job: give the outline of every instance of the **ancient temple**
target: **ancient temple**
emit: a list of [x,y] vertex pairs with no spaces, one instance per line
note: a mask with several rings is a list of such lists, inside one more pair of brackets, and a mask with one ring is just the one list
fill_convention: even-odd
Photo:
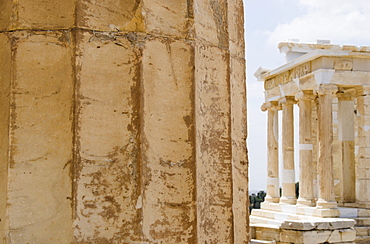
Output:
[[[280,51],[286,54],[286,64],[271,70],[260,68],[254,75],[264,82],[265,100],[261,110],[266,111],[268,119],[267,128],[268,153],[267,180],[267,197],[260,210],[253,210],[251,220],[254,237],[258,239],[273,240],[279,243],[349,243],[369,240],[370,208],[370,57],[370,47],[332,45],[329,41],[322,40],[314,44],[291,42],[284,42],[279,44]],[[295,176],[294,152],[299,153],[299,196],[296,200],[295,184],[298,180]],[[294,130],[299,132],[299,142],[294,142]],[[294,118],[299,118],[299,128],[294,128]],[[299,107],[299,115],[294,115],[294,105]],[[283,123],[279,127],[279,115]],[[278,155],[281,148],[282,158]],[[281,133],[281,140],[277,137]],[[281,195],[279,190],[281,185]]]

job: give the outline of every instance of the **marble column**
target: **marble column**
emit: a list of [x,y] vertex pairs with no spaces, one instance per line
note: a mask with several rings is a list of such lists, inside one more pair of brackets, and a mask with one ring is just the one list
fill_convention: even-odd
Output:
[[357,201],[361,207],[366,208],[370,208],[370,191],[367,190],[370,189],[370,153],[368,153],[370,150],[370,106],[367,104],[370,104],[370,85],[364,85],[363,88],[362,95],[357,98],[357,114],[359,118],[358,125],[358,138],[359,142],[358,155],[358,168],[357,172],[358,184],[358,190]]
[[352,89],[346,91],[342,93],[338,93],[338,139],[341,145],[341,172],[341,182],[340,184],[341,188],[340,197],[339,201],[345,203],[351,202],[355,202],[356,194],[356,189],[355,164],[354,141],[354,102],[353,98],[355,95],[355,91]]
[[280,99],[280,104],[282,104],[283,117],[282,130],[282,146],[283,160],[282,183],[282,195],[280,199],[280,203],[285,204],[296,204],[295,183],[294,155],[294,123],[293,106],[295,103],[294,97],[290,96],[287,96],[281,100]]
[[[328,84],[330,85],[320,85],[319,89],[317,90],[318,94],[319,109],[318,114],[318,142],[319,150],[317,170],[318,170],[319,190],[319,198],[317,202],[317,209],[333,209],[337,208],[337,202],[335,201],[334,188],[333,171],[332,148],[333,137],[332,124],[332,99],[333,93],[337,92],[337,87],[334,85]],[[338,213],[335,211],[332,216],[330,212],[326,213],[324,217],[334,217]]]
[[279,165],[278,142],[278,111],[280,107],[276,101],[266,103],[260,108],[264,111],[268,111],[267,145],[267,154],[268,160],[267,171],[268,175],[267,182],[267,194],[265,200],[267,202],[278,203],[280,199],[279,188]]
[[314,196],[313,187],[313,166],[312,155],[313,151],[312,136],[312,125],[311,121],[312,115],[312,101],[315,97],[312,91],[302,91],[297,94],[296,99],[298,100],[299,110],[299,156],[300,178],[299,182],[300,184],[299,193],[299,197],[297,201],[297,205],[308,206],[313,206],[313,200]]

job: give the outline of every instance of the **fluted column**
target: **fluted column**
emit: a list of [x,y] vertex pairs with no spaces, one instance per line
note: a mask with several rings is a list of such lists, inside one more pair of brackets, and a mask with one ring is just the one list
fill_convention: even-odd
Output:
[[367,189],[370,189],[370,154],[368,153],[370,150],[370,132],[369,128],[370,124],[370,106],[367,105],[370,104],[370,86],[364,85],[360,95],[357,99],[357,114],[359,118],[358,125],[358,137],[359,141],[358,158],[358,168],[357,172],[358,182],[358,190],[357,201],[361,207],[370,208],[370,191]]
[[267,174],[268,172],[267,181],[267,193],[265,201],[268,202],[278,203],[280,199],[279,188],[279,170],[278,137],[278,111],[280,107],[277,102],[273,101],[273,102],[266,103],[260,108],[264,111],[268,111],[267,137],[267,159],[268,157],[267,166]]
[[0,4],[0,239],[4,243],[249,243],[248,196],[248,165],[246,145],[246,106],[243,7],[242,0],[209,1],[125,0],[120,1],[54,0],[31,1],[4,0]]
[[282,195],[280,199],[280,203],[287,204],[296,204],[295,183],[294,155],[294,123],[293,106],[295,103],[294,97],[288,96],[279,101],[282,106],[283,115],[282,132],[282,148],[283,156]]
[[338,138],[340,142],[341,146],[342,159],[341,164],[341,180],[340,184],[341,188],[340,197],[339,201],[345,203],[351,202],[355,202],[356,194],[356,189],[355,185],[356,181],[355,176],[355,164],[354,141],[354,102],[353,98],[355,95],[355,91],[352,89],[342,93],[338,93]]
[[313,96],[312,91],[302,91],[297,94],[296,98],[298,99],[299,111],[299,165],[300,169],[299,192],[299,197],[297,201],[298,205],[309,206],[313,206],[313,170],[312,153],[313,149],[312,140],[312,125],[311,121],[312,115],[312,100],[316,98]]
[[321,85],[317,91],[319,104],[318,105],[318,143],[319,148],[318,163],[319,193],[319,198],[317,202],[317,209],[330,209],[337,208],[337,203],[335,200],[334,189],[333,172],[332,149],[333,136],[332,127],[332,95],[337,91],[337,87],[334,85]]

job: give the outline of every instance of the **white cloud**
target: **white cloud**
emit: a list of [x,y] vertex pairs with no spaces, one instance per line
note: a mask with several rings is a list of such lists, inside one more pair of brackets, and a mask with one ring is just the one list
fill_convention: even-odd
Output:
[[279,42],[290,39],[299,39],[303,42],[313,42],[319,39],[328,39],[337,44],[347,44],[370,45],[370,33],[369,29],[370,17],[370,5],[368,0],[299,0],[299,3],[302,8],[306,10],[304,15],[295,18],[289,23],[280,24],[271,32],[266,32],[269,36],[268,43],[275,46]]

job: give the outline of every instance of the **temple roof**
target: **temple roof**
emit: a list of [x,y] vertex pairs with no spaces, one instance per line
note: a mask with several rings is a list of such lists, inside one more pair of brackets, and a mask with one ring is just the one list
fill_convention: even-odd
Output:
[[302,43],[295,41],[291,41],[283,42],[279,43],[278,47],[281,53],[284,53],[286,56],[286,63],[276,68],[272,69],[261,67],[253,74],[258,80],[263,81],[300,65],[307,62],[311,61],[320,57],[353,57],[370,58],[370,46],[343,45],[331,44],[329,40],[318,40],[317,43]]

